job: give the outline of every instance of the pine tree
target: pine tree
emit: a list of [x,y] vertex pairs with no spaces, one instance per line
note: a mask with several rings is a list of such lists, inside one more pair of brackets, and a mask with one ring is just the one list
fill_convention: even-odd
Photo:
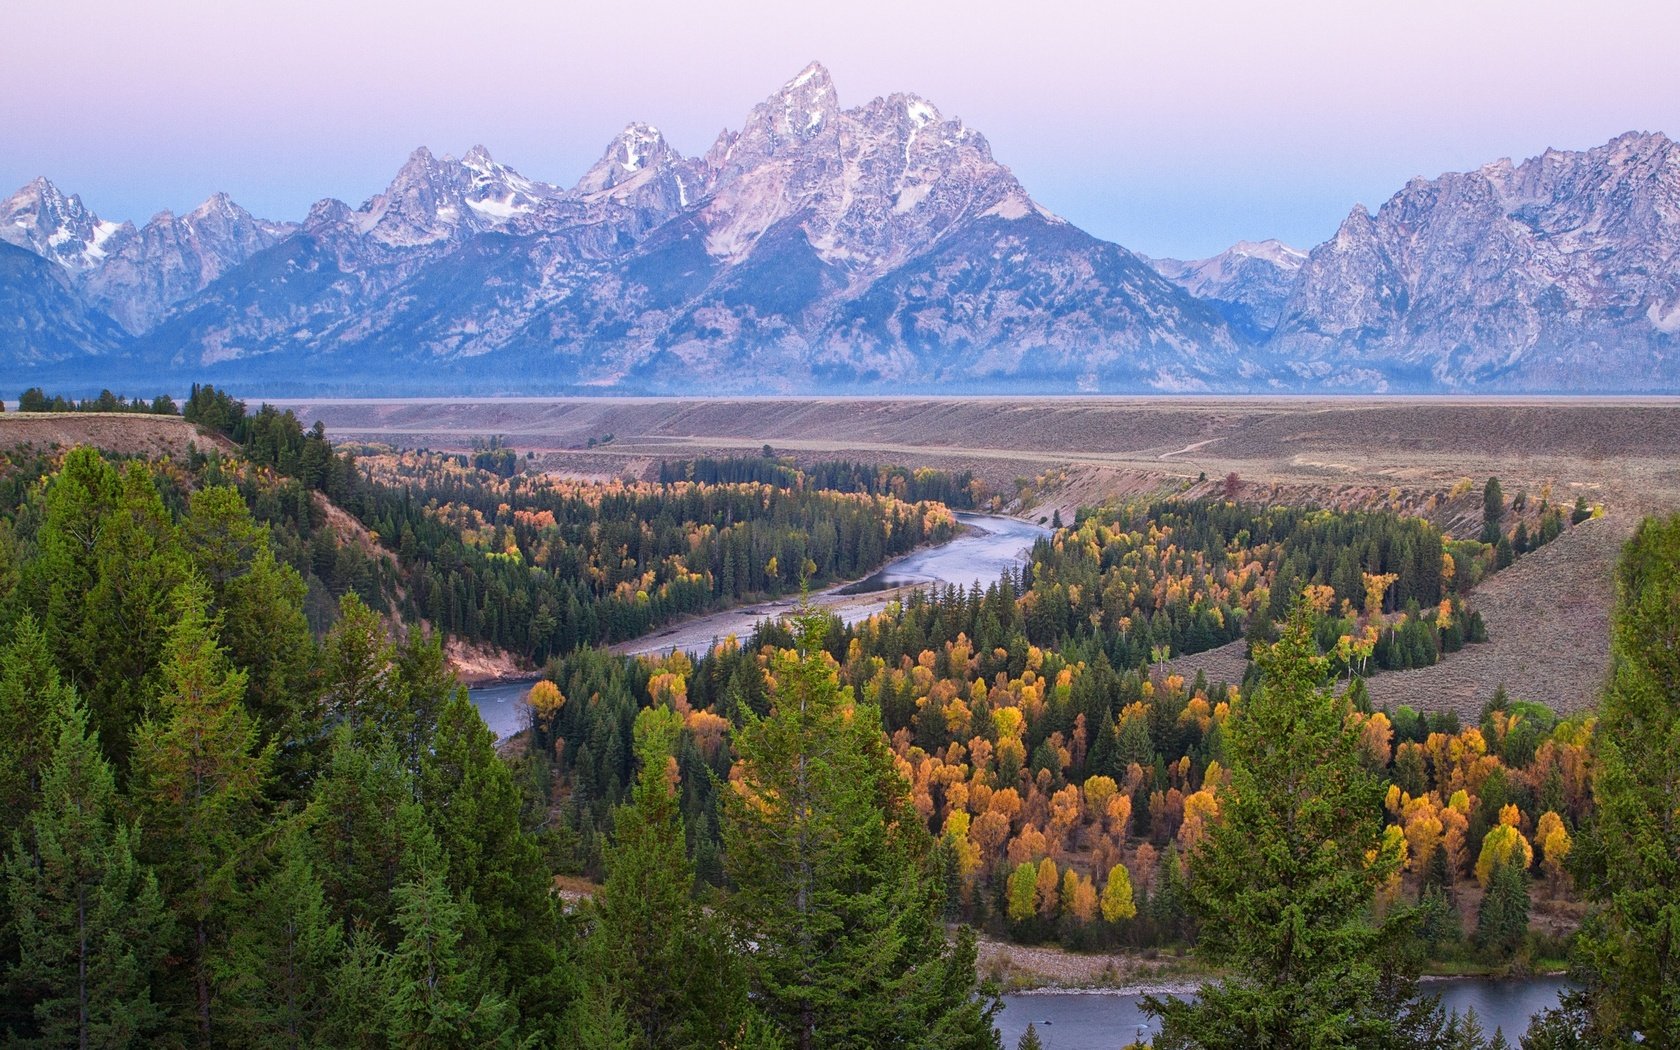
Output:
[[133,734],[153,693],[164,684],[161,672],[165,643],[176,614],[172,591],[185,577],[186,568],[172,522],[148,468],[132,462],[122,471],[115,505],[101,520],[93,549],[95,575],[84,602],[77,625],[67,645],[82,676],[74,681],[86,698],[106,751],[122,774],[127,768]]
[[1497,477],[1490,477],[1484,487],[1483,500],[1484,504],[1483,515],[1484,522],[1481,537],[1483,543],[1496,544],[1503,534],[1502,524],[1505,511],[1505,505],[1501,487]]
[[[36,616],[49,648],[67,683],[85,686],[93,674],[76,643],[88,595],[97,581],[96,545],[103,521],[116,502],[119,485],[117,473],[92,447],[78,447],[67,453],[58,471],[48,481],[42,503],[42,521],[35,538],[35,556],[23,562],[18,595]],[[90,707],[90,718],[98,732],[98,722]]]
[[323,889],[310,854],[312,846],[300,827],[294,826],[282,830],[267,873],[241,896],[226,952],[218,961],[218,1009],[226,1021],[232,1042],[245,1047],[278,1048],[312,1045],[320,1031],[333,995],[333,980],[343,954],[343,932],[329,912]]
[[0,649],[0,740],[6,743],[0,750],[0,843],[9,842],[13,831],[23,825],[41,792],[42,780],[58,737],[56,719],[68,706],[69,687],[62,683],[47,646],[46,638],[31,614],[24,613],[14,628],[9,642]]
[[1257,654],[1262,683],[1239,703],[1228,725],[1229,789],[1221,793],[1221,813],[1201,847],[1191,854],[1190,896],[1202,924],[1198,947],[1209,961],[1232,970],[1232,976],[1203,986],[1196,1002],[1148,997],[1145,1008],[1163,1019],[1165,1036],[1195,1047],[1346,1045],[1374,1046],[1394,1043],[1398,1024],[1391,1007],[1411,996],[1380,969],[1398,919],[1376,926],[1368,913],[1373,895],[1399,864],[1398,856],[1385,850],[1381,814],[1384,785],[1363,765],[1357,730],[1348,724],[1346,703],[1321,686],[1327,669],[1313,642],[1310,609],[1298,600],[1275,645]]
[[1030,1022],[1017,1044],[1017,1050],[1043,1050],[1043,1044],[1035,1025]]
[[886,748],[879,713],[837,686],[832,660],[821,650],[826,619],[808,614],[798,618],[798,652],[778,655],[773,668],[774,707],[767,718],[750,720],[734,735],[739,774],[725,800],[726,866],[736,889],[727,902],[739,936],[758,946],[746,959],[760,1006],[800,1050],[816,1047],[966,1047],[998,1045],[991,1019],[995,1004],[975,994],[973,937],[948,943],[939,920],[943,894],[928,835]]
[[1475,940],[1478,947],[1498,958],[1507,958],[1520,946],[1527,933],[1529,918],[1529,904],[1527,878],[1519,861],[1496,860],[1492,865],[1485,894],[1478,910]]
[[346,941],[342,959],[333,973],[321,1031],[316,1045],[351,1050],[381,1050],[391,1045],[387,1033],[390,998],[387,993],[386,976],[389,954],[375,934],[366,926],[356,926]]
[[422,758],[431,747],[446,705],[456,698],[467,700],[467,691],[460,683],[443,652],[441,636],[411,628],[393,656],[404,704],[393,720],[397,746],[418,776]]
[[535,839],[521,827],[521,801],[509,768],[496,753],[494,739],[463,687],[457,687],[437,716],[437,729],[422,760],[417,790],[425,815],[445,859],[448,887],[459,899],[471,894],[495,959],[516,982],[521,1010],[528,1015],[559,1016],[570,998],[560,945],[560,926],[549,888],[551,878]]
[[384,948],[395,944],[395,891],[407,872],[409,843],[425,830],[426,819],[420,805],[414,801],[414,778],[389,743],[373,751],[358,744],[348,726],[341,726],[333,737],[328,763],[304,816],[318,861],[318,870],[331,912],[341,921],[348,944],[359,927]]
[[1598,910],[1581,938],[1592,1035],[1608,1044],[1623,1045],[1638,1032],[1647,1046],[1680,1046],[1680,899],[1672,889],[1680,884],[1680,780],[1675,774],[1680,745],[1680,611],[1680,516],[1645,521],[1624,550],[1618,569],[1618,595],[1611,628],[1612,667],[1592,741],[1596,825],[1592,835],[1583,836],[1579,882]]
[[89,728],[86,709],[72,693],[60,693],[55,746],[43,776],[40,806],[29,815],[25,832],[16,834],[6,868],[9,903],[20,940],[21,956],[8,978],[8,998],[31,1008],[34,1041],[43,1046],[124,1047],[139,1044],[157,1030],[162,1015],[152,996],[153,976],[168,941],[168,921],[155,877],[135,858],[135,829],[115,818],[114,776]]
[[667,775],[682,718],[670,708],[647,708],[638,715],[635,728],[640,767],[632,798],[614,813],[615,842],[606,851],[608,878],[595,900],[598,917],[588,943],[588,971],[600,977],[622,1008],[640,1046],[724,1046],[745,1021],[746,999],[720,928],[693,899],[694,872],[687,855],[683,819]]
[[492,970],[477,947],[465,941],[464,929],[472,922],[471,907],[451,893],[443,876],[433,864],[396,889],[397,921],[402,937],[382,968],[387,1002],[385,1016],[387,1036],[393,1045],[406,1048],[509,1047],[517,1045],[518,1010],[497,986]]
[[394,744],[406,737],[403,724],[408,703],[405,688],[396,665],[396,651],[387,638],[378,616],[352,591],[340,602],[339,619],[325,640],[323,658],[323,700],[329,725],[348,725],[360,744],[374,746],[381,735]]
[[193,576],[173,596],[177,619],[165,646],[163,674],[166,683],[157,718],[145,722],[136,734],[131,796],[146,831],[142,855],[153,864],[182,933],[181,955],[192,990],[194,1024],[205,1044],[213,1042],[214,943],[225,927],[231,911],[228,870],[256,826],[269,753],[257,751],[257,731],[244,705],[245,673],[231,667],[217,640],[217,623],[208,616],[208,586]]
[[180,529],[186,553],[211,590],[211,611],[221,619],[221,639],[233,664],[247,671],[247,704],[258,723],[264,741],[285,741],[289,749],[313,738],[315,731],[302,700],[313,657],[307,617],[302,611],[307,587],[295,569],[277,562],[270,547],[268,528],[256,522],[240,494],[232,487],[210,486],[193,493]]
[[10,525],[0,519],[0,627],[10,624],[18,613],[18,587],[22,574],[17,540]]

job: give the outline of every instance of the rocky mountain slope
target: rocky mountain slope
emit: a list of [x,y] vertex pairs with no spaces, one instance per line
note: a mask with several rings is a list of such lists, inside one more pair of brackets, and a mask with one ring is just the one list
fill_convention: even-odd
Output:
[[1148,260],[1083,232],[1037,204],[978,132],[914,94],[896,94],[844,109],[827,70],[811,64],[697,157],[684,157],[650,124],[630,124],[570,188],[526,178],[476,147],[458,159],[416,149],[385,190],[359,206],[323,199],[298,224],[261,221],[219,194],[182,217],[163,212],[141,227],[104,221],[42,178],[0,204],[0,238],[38,260],[5,259],[0,301],[16,303],[0,358],[50,380],[103,384],[108,374],[243,383],[278,393],[977,391],[1548,389],[1569,387],[1586,361],[1598,362],[1593,389],[1669,389],[1680,385],[1675,349],[1680,329],[1680,198],[1673,145],[1660,135],[1629,135],[1587,153],[1560,153],[1409,184],[1373,216],[1357,208],[1334,239],[1306,253],[1273,241],[1240,244],[1208,260]]
[[[107,316],[89,308],[75,293],[70,277],[57,265],[30,250],[0,241],[0,360],[8,379],[64,366],[96,368],[123,347],[126,333]],[[6,390],[3,396],[16,398],[18,391]]]
[[1210,301],[1236,330],[1253,340],[1262,340],[1275,328],[1308,253],[1273,239],[1260,242],[1240,241],[1222,253],[1206,259],[1187,261],[1165,258],[1149,260],[1158,272],[1196,297]]
[[1312,249],[1265,351],[1271,360],[1306,381],[1327,386],[1560,391],[1675,389],[1680,386],[1680,147],[1661,134],[1628,133],[1585,153],[1551,151],[1516,166],[1505,159],[1473,171],[1411,181],[1373,215],[1357,206],[1332,239]]

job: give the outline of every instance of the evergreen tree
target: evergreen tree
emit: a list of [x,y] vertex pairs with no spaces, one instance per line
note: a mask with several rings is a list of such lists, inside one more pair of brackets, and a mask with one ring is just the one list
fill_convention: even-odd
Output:
[[614,813],[615,840],[606,853],[608,878],[594,901],[599,914],[588,944],[589,971],[601,978],[623,1008],[638,1047],[729,1045],[745,1021],[746,999],[720,928],[693,899],[694,871],[687,855],[683,819],[668,777],[681,717],[671,708],[642,709],[636,720],[636,743],[641,765],[632,798]]
[[1680,781],[1675,774],[1680,747],[1680,531],[1680,516],[1646,520],[1625,548],[1617,571],[1618,594],[1611,629],[1612,668],[1592,740],[1596,828],[1583,844],[1578,880],[1598,910],[1581,938],[1592,1036],[1608,1045],[1626,1045],[1638,1036],[1649,1046],[1680,1045],[1680,900],[1673,888],[1680,885]]
[[159,702],[159,716],[143,724],[135,736],[132,799],[144,826],[143,854],[154,866],[184,938],[179,946],[184,972],[191,985],[193,1022],[204,1045],[215,1041],[213,952],[231,914],[229,868],[258,824],[269,752],[257,752],[257,731],[244,705],[245,673],[231,667],[217,640],[217,623],[208,616],[209,587],[195,575],[179,587],[173,599],[178,619],[166,642],[163,674],[167,685]]
[[353,592],[345,595],[340,604],[339,619],[325,640],[323,658],[323,700],[329,725],[348,725],[360,744],[376,747],[381,738],[394,744],[407,739],[407,692],[396,664],[396,649],[390,644],[378,615]]
[[[457,686],[437,717],[437,730],[422,760],[418,786],[423,811],[444,858],[448,889],[460,900],[471,896],[494,960],[515,983],[521,1009],[530,1018],[540,1014],[557,1019],[570,998],[559,948],[561,927],[549,889],[551,877],[536,842],[520,825],[521,802],[511,772],[495,751],[494,739],[464,689]],[[426,690],[405,690],[411,696]]]
[[176,614],[172,591],[187,575],[175,529],[148,468],[132,462],[122,471],[115,505],[101,520],[93,547],[94,578],[85,598],[79,622],[67,644],[83,677],[75,681],[87,699],[101,739],[120,772],[126,770],[132,736],[156,690],[164,686],[160,672],[165,642]]
[[1527,933],[1529,918],[1529,904],[1527,879],[1520,862],[1499,860],[1493,864],[1487,888],[1478,910],[1475,942],[1478,947],[1498,958],[1507,958],[1520,946]]
[[1495,477],[1490,477],[1484,487],[1483,500],[1483,528],[1481,536],[1482,542],[1490,544],[1497,543],[1503,534],[1502,524],[1505,511],[1505,505],[1499,480]]
[[388,1001],[384,1011],[387,1036],[394,1046],[406,1048],[509,1047],[517,1045],[518,1010],[499,988],[492,969],[476,946],[466,941],[464,931],[472,922],[472,906],[453,895],[437,865],[428,865],[396,890],[397,922],[402,937],[382,968]]
[[[103,520],[115,504],[120,483],[116,471],[92,448],[78,447],[67,453],[58,471],[49,479],[42,502],[41,523],[35,538],[35,555],[23,563],[19,593],[39,622],[48,646],[67,682],[86,688],[94,669],[87,665],[77,641],[88,596],[98,578],[95,548]],[[90,719],[98,733],[98,719],[90,704]]]
[[469,702],[467,692],[458,679],[444,654],[440,635],[411,628],[402,643],[392,654],[403,703],[401,709],[393,713],[392,724],[396,744],[416,774],[420,774],[423,757],[431,751],[446,705],[458,697]]
[[1029,1022],[1028,1026],[1017,1044],[1017,1050],[1044,1050],[1043,1044],[1035,1025]]
[[31,614],[25,612],[16,625],[9,642],[0,649],[0,741],[6,742],[0,750],[0,842],[9,842],[13,831],[23,825],[41,792],[42,780],[57,739],[57,714],[69,707],[69,687],[62,683],[47,646],[46,638]]
[[218,1009],[236,1045],[263,1048],[314,1046],[332,999],[334,977],[343,953],[343,931],[331,915],[310,854],[312,845],[299,827],[283,829],[267,872],[241,896],[226,952],[218,961]]
[[17,540],[11,527],[4,519],[0,519],[0,630],[5,629],[14,619],[18,610],[18,586],[21,575],[20,557]]
[[390,955],[367,926],[357,926],[346,941],[342,960],[333,973],[318,1046],[362,1050],[380,1050],[391,1045],[387,1033],[390,998],[387,993],[386,969]]
[[739,776],[726,798],[726,868],[736,888],[727,904],[740,936],[757,947],[746,959],[760,1005],[800,1050],[822,1047],[992,1047],[999,1040],[991,1023],[995,1001],[975,995],[973,936],[948,943],[939,920],[943,896],[939,873],[932,867],[930,839],[886,748],[878,712],[839,687],[822,643],[826,619],[806,613],[798,621],[798,653],[784,653],[775,660],[773,710],[765,719],[751,719],[735,735]]
[[348,944],[358,928],[384,948],[395,944],[395,890],[408,872],[408,845],[424,832],[426,820],[420,805],[414,801],[414,779],[390,745],[372,749],[358,745],[348,726],[341,726],[334,736],[328,762],[304,816],[319,863],[318,870],[331,912],[341,922]]
[[303,700],[313,660],[313,648],[303,607],[307,588],[295,569],[277,562],[271,549],[268,528],[256,522],[239,492],[231,487],[209,486],[194,493],[181,523],[182,542],[194,568],[210,586],[212,611],[221,621],[221,639],[233,664],[247,672],[247,704],[257,721],[264,741],[284,741],[289,750],[314,738],[316,731]]
[[26,830],[15,835],[5,869],[9,904],[20,942],[20,958],[7,979],[8,997],[18,1006],[28,1005],[33,1024],[16,1034],[24,1045],[116,1048],[137,1045],[155,1033],[162,1018],[152,994],[153,976],[168,941],[168,921],[155,877],[135,858],[135,828],[116,819],[114,776],[89,728],[86,710],[73,693],[58,693],[57,738],[43,777],[40,805],[29,815]]
[[1198,950],[1233,975],[1203,986],[1196,1002],[1149,996],[1145,1008],[1162,1019],[1168,1044],[1188,1047],[1405,1046],[1403,1029],[1415,1018],[1396,1017],[1395,1007],[1410,998],[1411,984],[1382,969],[1399,920],[1375,924],[1368,909],[1374,894],[1399,864],[1399,856],[1385,849],[1381,813],[1384,785],[1362,762],[1357,732],[1348,722],[1346,702],[1322,687],[1327,665],[1313,644],[1310,609],[1298,600],[1276,644],[1256,655],[1263,679],[1237,706],[1228,725],[1229,790],[1221,792],[1221,812],[1201,847],[1191,854],[1190,898],[1202,922]]

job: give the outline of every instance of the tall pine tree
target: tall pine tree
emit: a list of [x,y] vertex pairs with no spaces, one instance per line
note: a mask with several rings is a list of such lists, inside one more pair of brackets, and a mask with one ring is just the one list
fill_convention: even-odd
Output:
[[519,1014],[512,1002],[503,994],[481,947],[466,940],[465,929],[472,921],[472,907],[451,893],[446,880],[434,865],[427,865],[412,879],[402,884],[397,890],[397,922],[403,936],[384,964],[386,1031],[392,1046],[415,1050],[452,1050],[459,1047],[497,1048],[517,1046]]
[[647,708],[637,716],[635,731],[640,767],[632,798],[614,813],[614,843],[607,851],[607,880],[595,899],[596,922],[587,944],[587,971],[601,979],[624,1011],[638,1047],[716,1047],[730,1045],[746,1023],[746,997],[721,929],[693,898],[694,872],[686,852],[684,825],[677,796],[669,780],[673,747],[682,724],[680,714],[669,708]]
[[322,1034],[333,992],[333,979],[343,957],[343,930],[330,913],[313,859],[311,842],[299,825],[282,828],[263,874],[238,897],[238,916],[233,922],[226,949],[218,959],[218,1011],[234,1045],[277,1050],[313,1045]]
[[155,878],[135,857],[135,829],[115,816],[114,776],[89,728],[85,707],[69,692],[58,693],[57,740],[43,777],[40,804],[29,816],[26,830],[15,835],[6,870],[9,903],[20,942],[20,958],[7,979],[9,1000],[29,1009],[31,1024],[13,1034],[24,1045],[115,1048],[139,1045],[157,1032],[162,1016],[153,995],[154,974],[168,942],[169,922]]
[[726,798],[726,868],[736,888],[727,903],[740,937],[756,946],[747,960],[758,1003],[799,1050],[821,1047],[994,1047],[999,1041],[991,1022],[993,1002],[976,993],[972,936],[948,943],[940,918],[944,893],[928,835],[886,747],[878,711],[855,701],[850,689],[838,686],[833,662],[822,649],[825,618],[807,613],[798,620],[798,653],[780,655],[773,668],[773,709],[765,719],[751,719],[735,736],[739,774]]
[[23,824],[42,791],[42,779],[58,737],[56,718],[68,706],[69,687],[62,682],[47,646],[46,638],[31,613],[22,614],[9,640],[0,650],[0,740],[6,743],[0,750],[0,842],[10,842],[11,833]]
[[558,1018],[570,996],[560,945],[561,926],[549,888],[552,881],[534,837],[521,827],[521,802],[510,770],[495,752],[494,739],[463,687],[457,687],[438,715],[436,732],[420,763],[419,794],[426,817],[446,861],[448,889],[460,899],[471,894],[495,963],[516,983],[521,1010],[530,1017]]
[[1680,581],[1680,516],[1645,521],[1624,550],[1618,569],[1618,596],[1611,629],[1612,669],[1593,736],[1595,828],[1579,849],[1583,889],[1598,908],[1582,939],[1591,1035],[1605,1045],[1632,1045],[1636,1032],[1647,1046],[1680,1046],[1680,896],[1680,765]]
[[1400,863],[1397,854],[1385,851],[1381,813],[1384,784],[1363,765],[1357,731],[1350,726],[1346,701],[1321,686],[1328,670],[1313,641],[1310,609],[1298,600],[1276,643],[1255,655],[1263,679],[1237,706],[1226,729],[1229,789],[1221,793],[1220,815],[1200,848],[1189,854],[1191,899],[1201,924],[1198,949],[1232,976],[1202,986],[1195,1001],[1149,997],[1145,1008],[1162,1019],[1167,1045],[1200,1048],[1409,1045],[1410,1026],[1432,1021],[1428,1005],[1406,1010],[1414,986],[1403,974],[1384,970],[1398,929],[1398,912],[1378,924],[1369,910],[1374,894]]
[[232,907],[230,868],[257,827],[269,753],[257,751],[257,730],[244,705],[245,673],[232,667],[217,640],[217,624],[208,614],[209,587],[195,575],[177,589],[174,599],[177,621],[166,642],[163,672],[166,685],[159,702],[159,716],[142,724],[135,738],[131,793],[146,832],[143,856],[154,864],[181,931],[182,976],[191,984],[191,1023],[203,1045],[215,1041],[213,957]]
[[67,646],[83,676],[75,682],[87,699],[103,743],[120,772],[126,770],[134,732],[156,690],[161,687],[165,641],[178,612],[171,594],[187,573],[174,525],[148,468],[132,462],[122,471],[115,504],[100,522],[94,545],[95,575]]

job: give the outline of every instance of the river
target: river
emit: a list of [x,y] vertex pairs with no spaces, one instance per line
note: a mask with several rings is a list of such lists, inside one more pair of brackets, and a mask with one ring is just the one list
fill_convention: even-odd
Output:
[[[1103,992],[1038,992],[1005,996],[998,1024],[1006,1050],[1014,1049],[1029,1022],[1035,1024],[1046,1050],[1117,1050],[1133,1040],[1153,1035],[1156,1030],[1139,1008],[1140,995]],[[1513,1047],[1533,1015],[1556,1004],[1567,982],[1561,977],[1539,977],[1520,980],[1459,979],[1427,982],[1422,986],[1428,994],[1439,994],[1446,1010],[1461,1012],[1473,1007],[1488,1036],[1500,1027]]]
[[[893,559],[865,581],[832,587],[811,595],[812,604],[832,610],[848,624],[867,618],[902,597],[904,587],[989,584],[1006,571],[1020,567],[1036,539],[1049,535],[1049,530],[1017,518],[958,511],[962,532],[950,541]],[[788,613],[799,603],[796,597],[783,598],[717,612],[664,627],[640,638],[613,646],[614,651],[627,655],[661,654],[677,649],[700,654],[728,635],[745,639],[760,621]],[[532,680],[499,682],[470,690],[484,720],[499,739],[524,728],[524,699]]]

